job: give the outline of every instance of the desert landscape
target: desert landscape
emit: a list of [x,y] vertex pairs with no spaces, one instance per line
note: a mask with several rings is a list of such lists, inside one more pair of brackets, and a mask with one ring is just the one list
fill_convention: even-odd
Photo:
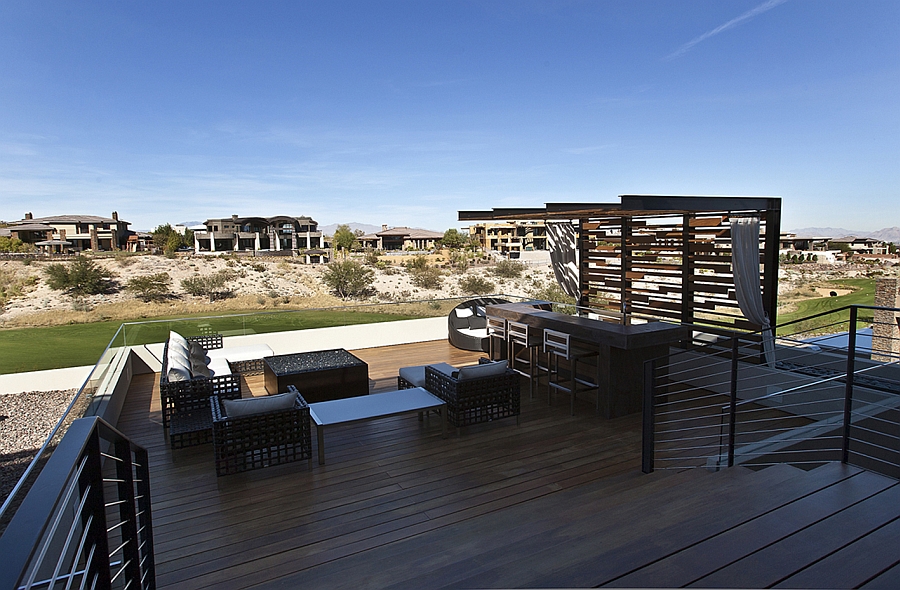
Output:
[[[75,297],[50,288],[46,279],[46,267],[53,262],[41,260],[0,260],[0,275],[3,298],[0,302],[0,328],[43,326],[100,321],[126,321],[163,316],[260,310],[325,308],[360,302],[381,302],[426,300],[474,295],[460,284],[465,279],[479,278],[494,288],[486,292],[519,296],[548,298],[561,293],[548,262],[520,265],[518,276],[498,276],[496,261],[479,258],[464,265],[452,264],[449,250],[425,256],[437,277],[430,287],[417,286],[413,272],[405,266],[414,256],[381,256],[374,265],[359,259],[373,274],[372,288],[365,296],[349,299],[337,297],[322,279],[328,265],[302,265],[286,257],[251,257],[187,255],[168,257],[160,255],[95,256],[91,259],[113,276],[111,288],[101,294]],[[848,294],[852,289],[834,282],[840,280],[900,275],[900,265],[889,262],[877,264],[866,262],[831,265],[812,263],[782,265],[779,271],[779,313],[789,312],[799,300]],[[124,287],[130,278],[161,274],[171,278],[169,294],[157,301],[145,302]],[[182,286],[183,279],[214,275],[228,270],[227,296],[210,301],[208,297],[189,295]]]
[[[405,265],[415,256],[380,256],[376,265],[358,260],[373,272],[372,288],[367,295],[350,300],[337,297],[322,280],[328,265],[309,265],[296,263],[289,257],[251,257],[187,255],[168,257],[161,255],[95,256],[91,259],[113,276],[112,287],[102,294],[74,297],[50,288],[46,279],[46,267],[53,262],[36,259],[24,262],[12,260],[0,261],[0,277],[5,285],[6,300],[0,311],[0,327],[8,328],[55,325],[96,321],[123,321],[171,315],[281,309],[301,309],[331,307],[357,302],[383,302],[437,299],[470,295],[460,284],[463,279],[478,277],[494,287],[486,292],[531,297],[552,294],[559,290],[549,264],[521,264],[518,276],[498,276],[496,262],[479,258],[464,265],[452,264],[449,250],[425,256],[427,263],[436,270],[435,285],[427,287],[417,286],[414,275]],[[124,287],[130,278],[156,275],[164,272],[171,280],[170,293],[159,301],[144,302]],[[228,270],[227,296],[210,301],[207,297],[189,295],[182,286],[183,279],[214,275]]]

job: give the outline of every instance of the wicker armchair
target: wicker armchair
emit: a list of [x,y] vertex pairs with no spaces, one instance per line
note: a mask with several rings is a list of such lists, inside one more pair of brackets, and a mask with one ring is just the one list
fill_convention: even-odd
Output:
[[[241,382],[239,374],[215,376],[211,378],[195,378],[185,381],[168,381],[168,341],[164,347],[160,377],[160,401],[163,425],[168,431],[172,449],[210,442],[212,438],[210,411],[210,397],[215,395],[223,399],[241,399]],[[188,337],[207,349],[222,348],[222,335]]]
[[[515,416],[518,425],[520,410],[520,387],[518,374],[509,369],[499,375],[484,377],[459,379],[432,366],[425,366],[426,389],[447,403],[448,422],[458,428],[474,424]],[[491,363],[489,359],[481,358],[479,364]]]
[[311,462],[312,454],[309,406],[294,386],[288,386],[288,392],[297,395],[293,408],[266,412],[237,417],[229,417],[220,398],[213,396],[211,405],[216,471],[219,476],[305,459]]

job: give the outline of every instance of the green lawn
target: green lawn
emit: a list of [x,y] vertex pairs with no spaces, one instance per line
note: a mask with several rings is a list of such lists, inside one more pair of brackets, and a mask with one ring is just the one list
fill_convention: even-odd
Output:
[[[874,305],[875,279],[844,279],[830,282],[837,287],[852,288],[853,292],[843,296],[818,298],[798,302],[796,311],[779,315],[776,321],[779,325],[813,315],[855,304],[860,305]],[[837,322],[844,322],[841,327],[835,326],[826,330],[830,332],[844,331],[848,329],[849,317],[849,309],[842,312],[825,316],[808,322],[800,322],[778,330],[778,335],[784,336],[803,331],[822,329],[829,324]],[[859,315],[860,319],[871,321],[873,311],[867,310],[862,310]]]
[[[0,331],[0,374],[89,365],[95,364],[120,327],[120,322],[98,322],[94,323],[7,330]],[[128,345],[162,342],[167,338],[170,329],[186,335],[194,335],[207,331],[231,335],[262,333],[413,319],[423,316],[340,310],[327,310],[229,316],[213,318],[170,318],[166,320],[127,326],[124,332]],[[121,336],[115,345],[122,345]]]

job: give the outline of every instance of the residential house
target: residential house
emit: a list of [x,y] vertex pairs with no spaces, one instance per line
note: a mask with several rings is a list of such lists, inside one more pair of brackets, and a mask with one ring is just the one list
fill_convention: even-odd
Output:
[[844,237],[830,240],[829,244],[833,248],[845,250],[854,254],[883,255],[889,254],[889,246],[885,242],[871,238],[851,236]]
[[380,232],[361,236],[357,239],[363,247],[370,247],[374,249],[387,251],[394,250],[430,250],[435,248],[438,243],[443,237],[443,233],[416,228],[402,227],[396,227],[390,228],[385,224]]
[[125,248],[132,233],[128,228],[131,223],[119,219],[117,212],[113,212],[110,218],[91,215],[63,215],[35,218],[29,211],[23,219],[9,224],[8,229],[11,237],[17,238],[26,243],[32,244],[49,252],[78,252],[86,250],[101,251],[111,251]]
[[233,215],[229,218],[208,219],[203,223],[204,229],[194,231],[194,242],[195,252],[287,252],[302,253],[309,263],[327,262],[327,253],[323,248],[322,233],[318,229],[318,223],[310,217],[275,216],[271,217],[241,217]]
[[477,239],[481,248],[487,251],[495,251],[503,253],[539,250],[547,250],[547,239],[545,226],[543,221],[517,220],[480,223],[472,225],[466,228],[469,234]]

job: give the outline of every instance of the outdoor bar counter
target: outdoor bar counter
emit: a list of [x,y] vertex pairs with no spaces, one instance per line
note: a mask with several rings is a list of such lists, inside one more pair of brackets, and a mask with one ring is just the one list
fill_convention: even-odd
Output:
[[487,316],[523,323],[542,331],[547,328],[568,334],[582,345],[597,346],[599,350],[600,376],[600,413],[607,418],[614,418],[641,411],[643,384],[644,362],[657,357],[667,357],[671,343],[690,337],[691,333],[687,327],[665,322],[652,322],[634,325],[623,325],[538,309],[527,303],[491,305],[486,308]]

